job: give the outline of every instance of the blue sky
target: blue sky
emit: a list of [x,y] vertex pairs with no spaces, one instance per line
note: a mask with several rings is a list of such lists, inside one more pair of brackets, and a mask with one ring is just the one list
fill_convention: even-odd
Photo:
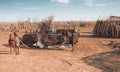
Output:
[[0,21],[15,21],[20,20],[18,19],[24,20],[29,17],[29,18],[36,19],[41,19],[51,15],[54,15],[55,21],[77,20],[81,21],[79,20],[97,20],[99,16],[101,18],[106,18],[111,15],[115,15],[120,16],[120,0],[0,0]]

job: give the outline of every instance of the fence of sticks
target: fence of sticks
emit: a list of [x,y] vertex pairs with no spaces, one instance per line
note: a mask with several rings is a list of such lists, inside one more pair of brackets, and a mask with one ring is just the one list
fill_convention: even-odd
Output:
[[93,30],[93,33],[95,37],[99,37],[110,38],[120,38],[120,20],[108,20],[104,21],[102,20],[98,20],[96,23],[96,24]]
[[[37,29],[37,31],[31,34],[32,33],[26,34],[24,35],[22,39],[22,42],[28,46],[31,47],[36,43],[40,43],[44,45],[44,47],[46,47],[56,45],[65,45],[70,44],[70,40],[72,39],[73,40],[73,44],[76,44],[78,41],[80,35],[78,31],[77,32],[77,28],[74,27],[70,28],[72,27],[68,28],[70,27],[64,27],[60,29],[55,28],[54,25],[53,19],[54,18],[50,17],[49,18],[40,23]],[[74,38],[71,37],[74,35]]]

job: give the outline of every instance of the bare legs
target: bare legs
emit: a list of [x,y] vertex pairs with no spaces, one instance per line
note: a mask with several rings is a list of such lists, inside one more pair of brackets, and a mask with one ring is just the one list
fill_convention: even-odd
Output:
[[19,53],[20,47],[18,46],[16,46],[15,50],[17,56]]
[[10,53],[12,53],[13,48],[10,46]]
[[18,46],[14,47],[16,46],[10,46],[10,53],[13,53],[13,49],[16,55],[20,54],[19,53],[20,47]]
[[73,43],[71,44],[72,48],[71,52],[75,51],[74,50],[74,44]]

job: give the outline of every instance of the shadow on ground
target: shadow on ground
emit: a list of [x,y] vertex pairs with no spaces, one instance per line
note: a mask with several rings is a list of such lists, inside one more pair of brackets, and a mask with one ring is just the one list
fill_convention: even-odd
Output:
[[10,52],[8,51],[0,51],[0,54],[10,54]]
[[93,38],[93,35],[80,35],[81,38]]
[[[54,50],[58,51],[56,50],[61,51],[71,51],[71,49],[69,50],[67,50],[63,48],[55,48],[57,47],[49,48],[45,48],[33,47],[28,47],[27,45],[27,47],[23,45],[21,45],[20,48],[24,49],[37,50]],[[10,48],[8,44],[3,44],[4,47]],[[0,52],[0,54],[1,54],[1,53]],[[3,54],[4,54],[4,53],[3,52]]]
[[49,48],[45,48],[33,47],[28,47],[30,48],[24,47],[20,47],[24,49],[37,50],[49,50],[62,51],[71,51],[73,49],[69,48],[70,49],[66,48],[54,48],[56,47]]
[[93,55],[82,58],[83,61],[87,64],[95,67],[103,70],[103,72],[120,72],[120,50],[118,51],[105,52]]
[[85,38],[89,38],[93,37],[93,33],[91,32],[81,32],[80,37]]
[[4,46],[9,48],[9,44],[1,44]]

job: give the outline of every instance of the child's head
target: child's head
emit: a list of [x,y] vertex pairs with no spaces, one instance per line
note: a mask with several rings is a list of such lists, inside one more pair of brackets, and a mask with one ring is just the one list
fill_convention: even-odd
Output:
[[18,32],[14,32],[14,35],[17,36],[18,36]]

